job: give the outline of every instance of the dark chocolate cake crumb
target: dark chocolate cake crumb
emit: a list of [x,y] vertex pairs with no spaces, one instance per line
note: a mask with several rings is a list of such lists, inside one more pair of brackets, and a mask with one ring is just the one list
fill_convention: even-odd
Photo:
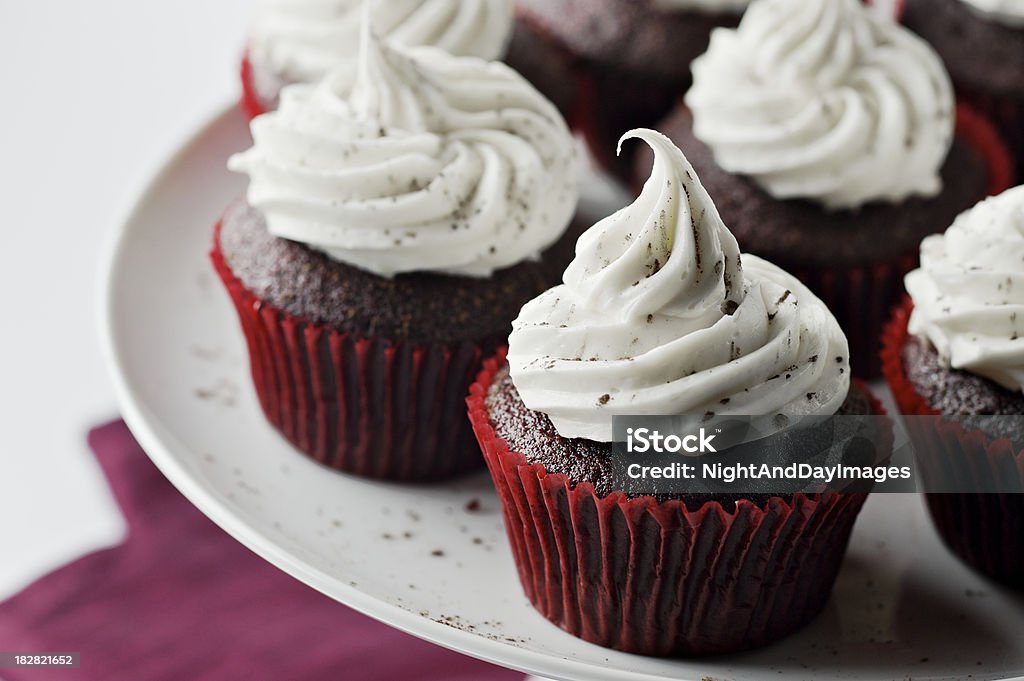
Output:
[[[524,454],[528,462],[541,464],[548,472],[565,474],[574,485],[586,482],[592,484],[598,496],[603,497],[614,491],[611,452],[612,444],[579,438],[571,439],[561,437],[547,415],[530,409],[523,403],[506,368],[495,377],[485,399],[491,423],[497,435],[507,442],[511,450]],[[766,503],[773,495],[746,494],[741,496],[731,495],[715,495],[655,494],[656,500],[681,499],[689,505],[700,505],[709,500],[719,501],[728,512],[740,498],[760,504]],[[864,415],[871,413],[870,399],[863,390],[853,387],[839,414]]]
[[[903,347],[902,360],[906,377],[916,391],[933,410],[948,416],[962,417],[960,421],[968,428],[976,428],[994,438],[1006,437],[1019,447],[1024,446],[1024,394],[1003,387],[990,380],[970,372],[945,367],[938,353],[928,341],[911,335]],[[972,417],[999,416],[1003,418],[973,418]]]
[[485,278],[458,277],[432,273],[399,274],[391,280],[334,260],[299,243],[271,236],[261,213],[240,201],[230,207],[222,220],[220,243],[225,259],[235,275],[254,295],[300,318],[324,324],[361,337],[373,336],[416,342],[504,342],[523,304],[558,283],[571,258],[581,227],[572,225],[559,242],[545,253],[540,262],[524,262]]
[[[716,164],[712,150],[693,135],[691,113],[681,105],[659,128],[684,151],[714,201],[726,226],[732,231],[743,250],[760,256],[788,270],[810,265],[826,267],[889,261],[917,250],[924,236],[944,231],[962,211],[972,206],[987,193],[988,173],[984,159],[979,152],[960,139],[955,140],[941,172],[943,192],[934,198],[911,197],[899,203],[875,202],[853,210],[830,211],[810,200],[778,200],[771,196],[752,179],[727,172]],[[648,178],[654,153],[646,148],[640,150],[635,179],[642,180]]]
[[997,21],[980,16],[962,0],[906,0],[904,22],[906,26],[929,42],[941,56],[954,81],[959,85],[988,94],[1000,94],[1024,98],[1024,80],[1021,76],[1021,66],[1024,62],[1024,29],[1006,26]]
[[706,50],[711,32],[716,27],[737,25],[739,13],[711,13],[699,11],[675,11],[658,8],[651,0],[518,0],[517,5],[522,20],[545,31],[572,52],[609,68],[633,70],[648,76],[684,85],[688,80],[690,62]]
[[1006,389],[990,380],[967,371],[946,368],[935,349],[926,340],[911,336],[901,352],[907,378],[932,409],[947,415],[1024,415],[1024,394]]

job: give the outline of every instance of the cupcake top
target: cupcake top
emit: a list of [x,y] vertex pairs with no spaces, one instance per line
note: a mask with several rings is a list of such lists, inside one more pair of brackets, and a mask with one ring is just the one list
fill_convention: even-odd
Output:
[[230,159],[229,168],[250,175],[248,202],[264,214],[270,232],[275,236],[301,242],[340,261],[386,277],[404,272],[425,271],[480,277],[538,255],[561,236],[574,214],[578,195],[576,147],[570,131],[555,107],[517,73],[500,63],[453,56],[437,48],[403,48],[383,43],[367,31],[358,69],[339,68],[317,85],[297,85],[284,89],[280,109],[252,121],[253,148]]
[[670,11],[694,11],[706,13],[729,13],[738,14],[744,11],[749,4],[751,0],[652,0],[652,4],[659,9]]
[[[357,57],[364,0],[261,0],[251,28],[249,49],[251,59],[291,82],[314,82],[340,63],[350,62]],[[513,0],[368,0],[373,25],[380,34],[400,44],[411,46],[436,46],[458,56],[474,56],[489,60],[500,59],[504,54],[513,25]]]
[[835,318],[818,298],[792,276],[758,257],[742,254],[686,158],[666,137],[652,130],[635,130],[622,139],[641,138],[656,151],[653,172],[636,202],[593,226],[578,241],[576,258],[565,272],[564,283],[526,304],[513,325],[508,356],[511,376],[527,408],[547,414],[562,437],[611,441],[613,415],[735,415],[768,417],[778,430],[791,417],[834,414],[845,400],[849,387],[848,343]]
[[729,172],[750,176],[776,199],[812,199],[831,209],[853,208],[875,201],[898,202],[912,196],[933,196],[941,190],[940,172],[953,140],[955,102],[950,79],[938,55],[924,41],[857,0],[757,0],[745,14],[738,29],[716,29],[707,52],[693,64],[694,85],[685,98],[693,114],[695,135],[713,150],[717,164]]
[[945,234],[928,237],[921,245],[921,267],[907,275],[906,287],[915,303],[908,330],[931,343],[946,366],[971,372],[989,379],[1010,390],[1021,391],[1024,387],[1024,234],[1024,185],[984,201],[958,217]]
[[992,21],[1016,28],[1024,28],[1024,0],[960,0],[986,19]]

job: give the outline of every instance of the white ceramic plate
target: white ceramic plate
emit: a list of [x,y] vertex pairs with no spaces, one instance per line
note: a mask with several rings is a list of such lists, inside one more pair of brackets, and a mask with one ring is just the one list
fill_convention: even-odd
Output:
[[775,679],[1006,678],[1024,674],[1024,600],[977,578],[950,557],[939,543],[916,496],[873,496],[859,521],[850,551],[828,609],[805,631],[777,645],[755,653],[695,661],[673,661],[632,656],[590,645],[561,632],[533,611],[521,593],[503,531],[498,504],[485,475],[434,488],[373,483],[328,471],[298,455],[262,418],[248,377],[243,342],[235,316],[206,258],[213,224],[229,201],[243,192],[244,181],[224,170],[227,155],[248,145],[247,126],[233,109],[219,115],[190,141],[156,178],[112,243],[105,268],[103,334],[124,416],[145,449],[168,478],[203,512],[262,557],[323,593],[373,617],[435,643],[506,666],[557,679],[618,680],[691,679]]

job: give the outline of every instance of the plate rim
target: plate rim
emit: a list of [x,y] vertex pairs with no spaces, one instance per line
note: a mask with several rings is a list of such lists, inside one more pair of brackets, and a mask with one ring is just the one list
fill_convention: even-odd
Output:
[[[215,491],[193,477],[177,452],[188,449],[162,426],[159,419],[135,391],[132,378],[122,360],[123,352],[118,333],[115,301],[121,267],[127,252],[129,239],[168,180],[204,137],[238,114],[236,102],[219,106],[182,140],[156,169],[122,219],[109,231],[101,250],[96,292],[101,350],[121,416],[147,456],[187,500],[234,539],[277,568],[329,598],[380,622],[431,643],[480,660],[529,674],[569,681],[661,681],[665,678],[641,672],[612,669],[581,661],[547,655],[458,629],[367,594],[337,578],[305,564],[251,526],[219,499]],[[536,665],[537,660],[551,663],[552,667]]]
[[[189,470],[181,453],[189,451],[136,392],[130,373],[123,360],[124,354],[118,334],[115,301],[122,268],[131,236],[181,164],[191,156],[204,138],[240,115],[236,100],[216,107],[188,132],[156,168],[114,227],[107,232],[101,247],[94,295],[101,352],[122,418],[148,457],[188,501],[235,540],[278,569],[325,596],[375,620],[433,644],[493,664],[529,674],[566,681],[665,681],[670,677],[606,667],[598,664],[531,650],[459,629],[373,596],[297,558],[230,508],[213,487],[196,478]],[[686,676],[671,676],[680,681],[697,681],[706,675],[679,670]],[[666,660],[670,664],[702,665],[700,657],[690,660]],[[1004,677],[1004,681],[1024,681],[1024,677]]]

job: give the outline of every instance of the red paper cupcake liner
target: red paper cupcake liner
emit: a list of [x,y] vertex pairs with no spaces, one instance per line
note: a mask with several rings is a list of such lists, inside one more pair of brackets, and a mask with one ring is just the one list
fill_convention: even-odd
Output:
[[293,316],[252,294],[232,272],[220,248],[220,224],[216,227],[211,259],[237,311],[248,347],[252,377],[262,410],[271,424],[301,452],[334,469],[367,477],[395,480],[427,481],[449,478],[484,467],[465,412],[464,397],[486,353],[493,352],[495,343],[488,347],[469,342],[417,344],[383,338],[361,338]]
[[249,120],[266,113],[267,109],[255,86],[255,78],[253,68],[248,51],[243,54],[240,70],[242,93],[239,105],[242,111]]
[[556,38],[547,25],[532,14],[517,6],[515,10],[515,27],[505,62],[523,76],[556,106],[571,129],[578,129],[578,120],[580,113],[580,95],[578,85],[581,60],[572,54],[561,41]]
[[[504,362],[503,352],[486,361],[467,399],[469,414],[502,503],[506,528],[523,588],[535,608],[552,622],[579,638],[600,645],[643,655],[684,656],[730,652],[754,648],[786,636],[810,622],[827,602],[865,494],[794,495],[790,501],[775,497],[762,506],[740,500],[730,512],[714,500],[692,510],[681,501],[658,502],[650,497],[630,499],[618,492],[600,498],[588,482],[574,486],[566,475],[549,473],[541,464],[532,464],[495,434],[485,403],[486,393]],[[880,404],[872,402],[877,413],[885,414]]]
[[[1017,451],[1007,439],[993,439],[978,430],[966,430],[960,422],[944,419],[916,390],[907,377],[901,353],[909,338],[908,323],[914,304],[907,298],[894,312],[884,334],[882,356],[885,377],[891,389],[900,413],[918,418],[908,419],[906,425],[917,456],[926,466],[934,466],[945,471],[945,475],[966,479],[984,480],[1016,471],[1024,485],[1024,450]],[[950,550],[966,563],[985,575],[1009,585],[1024,588],[1024,494],[985,494],[931,493],[926,495],[928,507],[935,527]]]
[[[804,267],[782,260],[781,264],[819,296],[834,314],[847,335],[851,351],[851,365],[856,376],[866,379],[875,379],[882,375],[880,335],[890,317],[892,308],[904,295],[904,277],[919,264],[919,249],[915,246],[913,250],[890,261],[857,265],[845,265],[841,268]],[[998,194],[1009,188],[1013,180],[1013,163],[997,132],[988,120],[963,103],[959,103],[957,109],[956,135],[981,153],[985,161],[989,176],[986,196]],[[936,225],[936,233],[942,232],[949,225]]]
[[[571,55],[551,34],[541,23],[521,10],[517,10],[515,31],[524,31],[528,36],[514,35],[505,62],[518,71],[549,99],[555,104],[570,126],[575,128],[574,120],[579,112],[576,73],[579,66],[577,58]],[[274,108],[274,103],[261,95],[256,83],[257,79],[250,53],[246,50],[241,61],[240,74],[242,89],[240,108],[250,120]],[[522,38],[526,38],[525,44],[517,43]],[[530,38],[537,42],[531,43]]]
[[566,56],[574,82],[570,85],[576,90],[575,107],[569,112],[563,112],[572,128],[581,134],[594,160],[602,170],[624,182],[629,182],[633,167],[631,160],[633,149],[626,149],[621,157],[616,152],[617,142],[623,134],[633,128],[654,126],[669,111],[687,89],[689,77],[685,75],[675,79],[649,75],[634,69],[616,68],[574,53],[543,19],[532,12],[520,8],[517,12],[517,21],[549,44],[553,50]]
[[1024,98],[1016,97],[987,95],[971,91],[965,88],[959,88],[958,93],[962,96],[978,111],[985,115],[996,126],[1011,154],[1014,166],[1011,172],[1014,184],[1019,182],[1024,163]]
[[825,269],[788,265],[787,270],[818,295],[837,319],[848,338],[850,350],[850,363],[855,376],[865,379],[873,379],[881,376],[879,329],[883,329],[894,301],[898,300],[904,291],[904,277],[919,263],[916,249],[914,254],[908,254],[892,261],[860,266],[848,266],[841,269]]
[[[690,85],[690,77],[674,80],[650,77],[636,71],[616,70],[605,65],[579,58],[578,71],[579,107],[573,119],[574,126],[582,135],[593,158],[604,171],[628,185],[632,183],[634,150],[626,148],[621,155],[616,154],[618,142],[622,135],[634,128],[655,126],[669,114],[674,105],[678,104]],[[894,20],[898,21],[903,12],[903,0],[891,0]],[[536,21],[537,29],[543,31],[543,27]],[[875,4],[870,0],[866,0],[867,4]]]
[[956,135],[964,139],[981,153],[989,173],[989,179],[987,187],[987,196],[993,196],[1002,193],[1014,185],[1016,172],[1015,163],[1003,138],[991,120],[968,101],[958,101],[956,113]]
[[688,83],[674,83],[653,78],[645,78],[623,71],[618,71],[585,61],[578,70],[579,109],[575,118],[576,128],[584,138],[592,157],[605,172],[625,183],[629,183],[634,164],[635,150],[632,146],[617,154],[618,140],[629,130],[640,127],[653,127],[668,114],[688,87]]

